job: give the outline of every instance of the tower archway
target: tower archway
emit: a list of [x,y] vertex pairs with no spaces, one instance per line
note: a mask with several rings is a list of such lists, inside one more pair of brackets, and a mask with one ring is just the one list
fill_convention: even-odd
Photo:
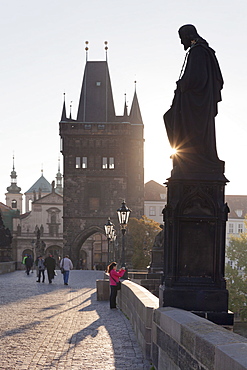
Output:
[[108,250],[107,239],[105,235],[104,230],[98,226],[92,226],[80,232],[76,237],[71,247],[69,252],[73,262],[75,268],[80,269],[96,269],[103,270],[106,268],[108,260]]

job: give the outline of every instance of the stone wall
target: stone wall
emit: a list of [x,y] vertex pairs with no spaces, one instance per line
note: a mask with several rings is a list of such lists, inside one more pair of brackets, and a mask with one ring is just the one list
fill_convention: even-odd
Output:
[[159,299],[152,294],[148,290],[141,286],[128,280],[122,281],[122,287],[120,291],[118,291],[117,301],[118,305],[129,319],[132,325],[138,340],[140,344],[147,359],[151,359],[152,328],[153,310],[159,307]]
[[10,261],[12,262],[0,262],[0,274],[3,274],[12,272],[16,270],[16,262]]
[[118,304],[124,313],[130,320],[139,342],[147,359],[150,360],[157,370],[187,370],[191,369],[210,370],[247,370],[247,339],[231,332],[207,320],[197,316],[187,311],[169,307],[162,307],[158,308],[158,298],[154,296],[144,288],[130,281],[125,280],[122,284],[122,288],[118,295]]

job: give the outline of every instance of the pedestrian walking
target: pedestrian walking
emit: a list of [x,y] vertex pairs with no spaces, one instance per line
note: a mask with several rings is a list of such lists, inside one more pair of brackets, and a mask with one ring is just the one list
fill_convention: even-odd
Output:
[[71,260],[70,260],[68,255],[66,255],[60,262],[60,268],[63,269],[63,273],[64,285],[68,285],[68,282],[70,270],[74,269],[73,268],[73,265]]
[[33,257],[32,259],[31,255],[28,255],[25,259],[24,263],[25,261],[26,271],[26,272],[28,276],[33,265]]
[[44,264],[47,270],[47,274],[49,283],[51,284],[53,279],[54,279],[55,273],[56,262],[52,255],[53,254],[49,254],[49,256],[45,258]]
[[37,263],[38,271],[38,278],[37,282],[40,282],[41,276],[42,274],[42,283],[44,283],[45,279],[45,275],[44,273],[45,269],[44,260],[41,255],[40,257],[39,255]]
[[107,268],[107,272],[109,273],[110,283],[110,307],[111,309],[115,309],[116,307],[116,302],[117,294],[119,279],[121,277],[125,274],[125,269],[123,266],[118,272],[117,269],[117,264],[116,262],[112,262]]

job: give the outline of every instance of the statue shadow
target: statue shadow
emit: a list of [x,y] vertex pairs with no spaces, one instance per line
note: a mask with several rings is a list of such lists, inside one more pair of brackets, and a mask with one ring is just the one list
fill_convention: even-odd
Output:
[[[99,350],[101,350],[104,356],[104,345],[102,337],[102,331],[107,332],[110,339],[106,339],[111,341],[111,346],[115,364],[114,362],[115,369],[119,370],[123,370],[123,360],[127,361],[131,359],[131,354],[128,358],[125,353],[129,354],[130,346],[132,349],[132,340],[136,340],[136,338],[130,323],[120,309],[115,309],[111,310],[109,306],[109,301],[97,301],[97,294],[95,292],[91,294],[90,298],[84,301],[84,304],[87,300],[90,304],[78,310],[78,312],[84,313],[89,312],[95,312],[99,318],[80,330],[74,333],[71,337],[67,339],[67,342],[70,346],[68,350],[61,355],[58,361],[67,356],[69,352],[73,352],[76,346],[79,346],[82,341],[89,339],[89,342],[92,342],[92,339],[96,339]],[[150,368],[148,361],[144,361],[143,366],[139,367],[139,369],[145,369]],[[139,355],[142,353],[138,343],[136,346],[137,353],[139,350]],[[109,351],[109,343],[106,343],[106,345]],[[136,358],[136,352],[133,358]],[[97,336],[101,337],[97,340]],[[136,364],[133,363],[135,369]],[[103,344],[101,349],[101,343]]]

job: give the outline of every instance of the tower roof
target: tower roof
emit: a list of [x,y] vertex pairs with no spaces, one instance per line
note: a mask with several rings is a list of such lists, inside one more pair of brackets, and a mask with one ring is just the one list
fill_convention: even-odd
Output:
[[17,174],[15,170],[14,163],[14,155],[13,158],[13,169],[12,169],[10,177],[11,177],[11,185],[8,187],[7,188],[8,193],[13,193],[15,194],[20,193],[21,189],[21,188],[17,186]]
[[66,121],[67,120],[66,111],[65,97],[65,93],[64,95],[64,100],[62,112],[61,119],[61,121]]
[[134,95],[130,112],[129,119],[130,117],[130,122],[136,124],[143,124],[141,113],[137,96],[136,91],[135,91]]
[[114,122],[116,118],[113,98],[110,78],[107,61],[87,61],[85,68],[79,104],[77,117],[77,121],[82,122]]
[[26,193],[33,193],[33,191],[38,192],[39,192],[39,190],[44,193],[50,193],[52,191],[52,187],[50,183],[46,180],[42,173],[41,177],[36,181]]

